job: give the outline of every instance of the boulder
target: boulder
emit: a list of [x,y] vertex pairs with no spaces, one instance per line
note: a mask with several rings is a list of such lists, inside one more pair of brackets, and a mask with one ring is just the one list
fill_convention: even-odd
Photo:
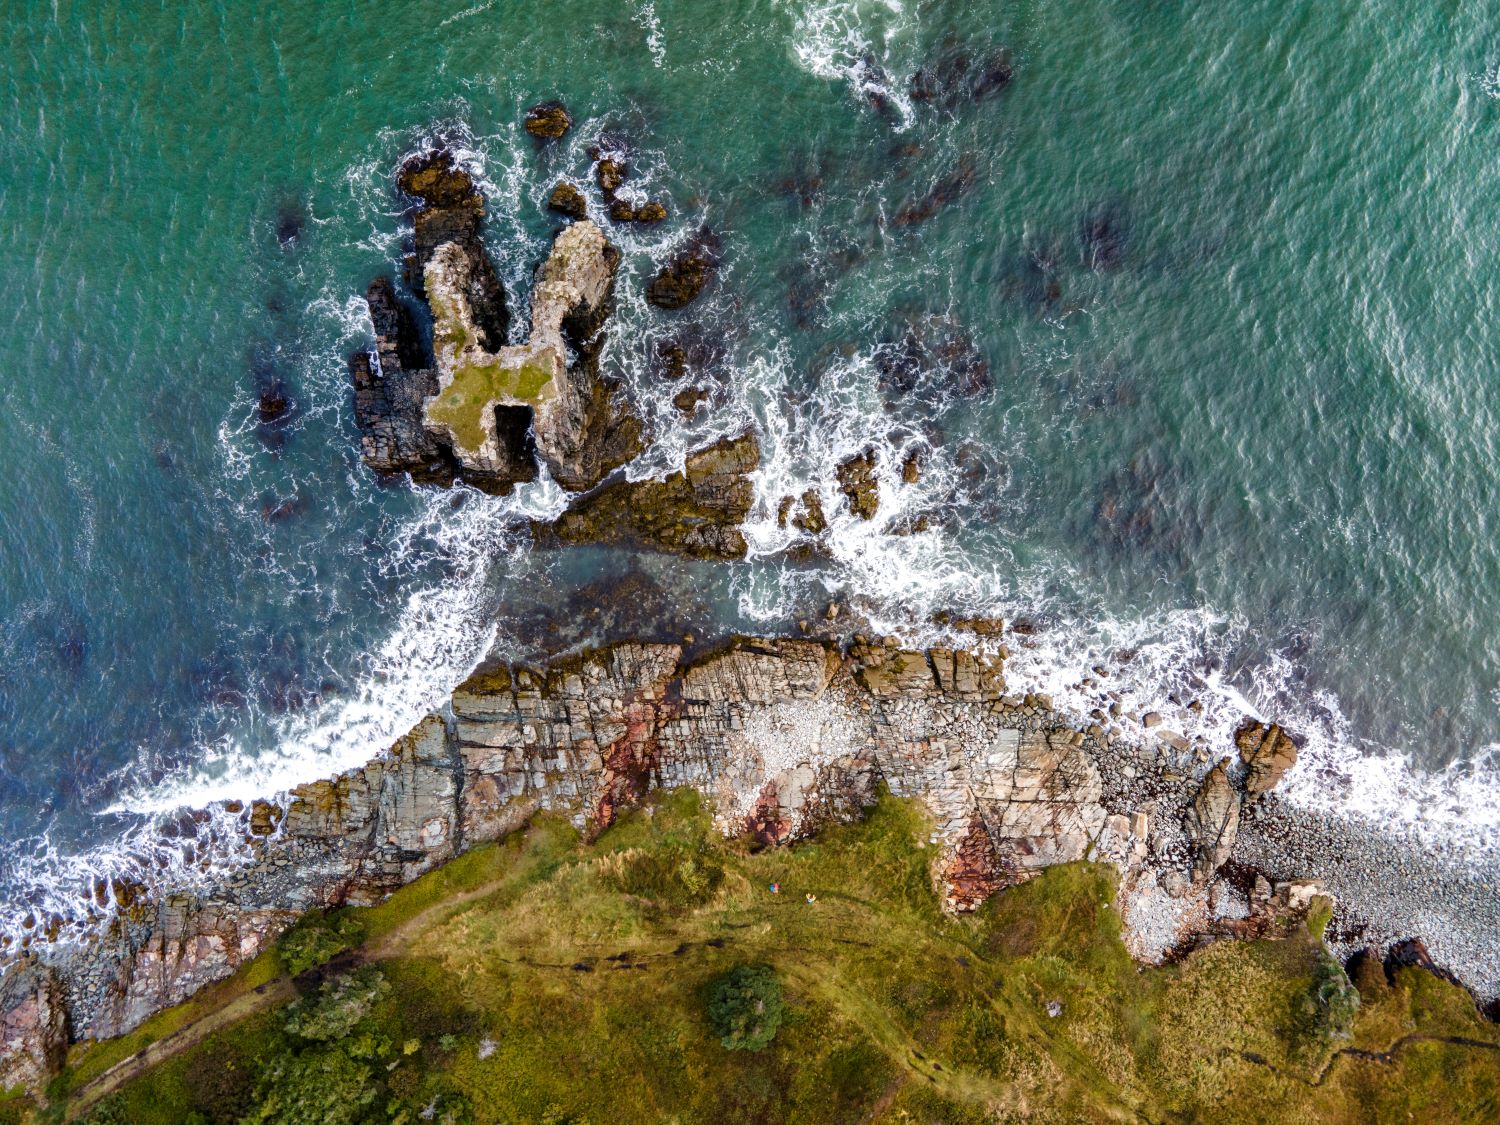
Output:
[[871,448],[844,461],[836,467],[835,473],[840,489],[847,499],[851,511],[863,519],[871,520],[878,511],[879,501],[876,468],[878,457],[877,451]]
[[0,983],[0,1091],[15,1088],[38,1094],[61,1068],[66,1055],[69,1039],[66,1000],[62,983],[51,968],[33,960],[24,960],[9,967]]
[[574,220],[581,220],[587,218],[587,204],[584,196],[575,186],[564,181],[557,184],[552,190],[547,201],[547,208]]
[[555,100],[540,103],[529,108],[524,116],[523,125],[526,131],[533,136],[542,139],[557,139],[566,134],[571,128],[573,123],[571,116],[563,103]]
[[647,298],[650,303],[660,308],[673,310],[682,308],[698,298],[711,279],[718,265],[720,249],[716,236],[705,230],[694,236],[689,243],[656,273],[648,284]]
[[1276,724],[1266,725],[1254,720],[1246,720],[1235,732],[1234,740],[1241,759],[1247,766],[1245,786],[1248,797],[1255,798],[1273,789],[1297,762],[1298,748],[1295,739]]
[[1188,811],[1188,829],[1196,841],[1193,875],[1194,883],[1206,883],[1230,856],[1238,831],[1241,808],[1241,798],[1229,779],[1228,760],[1219,762],[1205,777]]

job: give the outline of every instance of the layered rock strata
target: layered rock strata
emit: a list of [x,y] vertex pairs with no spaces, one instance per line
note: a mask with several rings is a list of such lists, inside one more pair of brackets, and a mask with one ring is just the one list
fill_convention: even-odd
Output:
[[[881,787],[924,802],[932,816],[932,874],[949,910],[964,910],[1049,865],[1088,858],[1114,862],[1129,886],[1146,877],[1147,839],[1159,862],[1185,870],[1197,855],[1198,838],[1183,832],[1199,819],[1192,782],[1122,786],[1122,751],[1076,728],[1038,697],[1007,695],[1000,658],[958,650],[907,651],[888,643],[739,638],[690,660],[678,645],[628,643],[535,667],[502,667],[478,673],[453,693],[450,703],[360,770],[300,787],[279,801],[229,807],[241,827],[244,860],[212,893],[142,897],[120,913],[108,933],[81,950],[37,946],[26,975],[8,974],[3,1011],[5,1071],[30,1084],[27,1059],[55,1059],[58,1027],[78,1036],[115,1036],[256,956],[304,910],[370,903],[478,843],[501,838],[541,808],[563,812],[588,831],[599,830],[651,789],[691,786],[710,796],[721,830],[779,844],[861,813]],[[1218,770],[1236,802],[1240,793],[1226,771]]]

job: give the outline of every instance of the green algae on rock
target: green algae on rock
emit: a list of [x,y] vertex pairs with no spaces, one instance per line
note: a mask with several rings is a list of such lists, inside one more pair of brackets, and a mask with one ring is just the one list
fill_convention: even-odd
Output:
[[759,466],[759,444],[752,431],[735,438],[727,438],[687,456],[683,470],[662,480],[617,481],[583,497],[553,523],[533,525],[538,544],[622,543],[699,558],[743,558],[748,547],[740,528],[753,503],[754,491],[748,475]]

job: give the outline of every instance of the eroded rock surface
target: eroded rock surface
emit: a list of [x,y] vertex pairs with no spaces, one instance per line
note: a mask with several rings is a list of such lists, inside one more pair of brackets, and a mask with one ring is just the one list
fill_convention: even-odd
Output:
[[67,1006],[63,987],[54,970],[38,962],[28,961],[13,965],[0,982],[0,1091],[12,1088],[39,1090],[61,1066],[69,1043]]
[[1254,720],[1248,720],[1235,731],[1235,743],[1241,759],[1247,767],[1245,786],[1247,795],[1253,799],[1273,789],[1296,763],[1299,750],[1292,736],[1275,724],[1266,725]]
[[1193,880],[1201,883],[1211,878],[1229,857],[1238,831],[1241,807],[1241,796],[1230,780],[1227,760],[1218,763],[1206,776],[1193,802],[1190,814],[1190,826],[1198,843],[1193,865]]

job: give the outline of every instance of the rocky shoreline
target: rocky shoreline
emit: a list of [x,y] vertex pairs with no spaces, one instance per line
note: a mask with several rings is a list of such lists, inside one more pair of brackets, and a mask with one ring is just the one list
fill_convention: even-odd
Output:
[[[40,918],[0,980],[0,1086],[41,1090],[73,1040],[115,1037],[256,958],[304,912],[371,903],[478,844],[507,836],[539,810],[558,811],[593,833],[652,790],[693,787],[709,798],[719,829],[775,847],[861,815],[883,789],[922,802],[932,817],[930,873],[948,911],[963,912],[1052,865],[1092,859],[1116,867],[1129,950],[1141,961],[1160,961],[1209,941],[1267,935],[1324,895],[1325,866],[1335,871],[1344,947],[1431,965],[1425,950],[1406,941],[1424,917],[1397,886],[1373,914],[1379,881],[1404,872],[1402,856],[1376,857],[1278,801],[1274,788],[1298,757],[1296,739],[1278,727],[1247,720],[1228,748],[1185,739],[1148,714],[1123,727],[1118,704],[1079,718],[1006,684],[1007,644],[1024,642],[1023,631],[986,621],[944,621],[967,645],[910,650],[832,613],[797,637],[729,637],[716,642],[618,643],[538,664],[483,667],[391,748],[373,747],[366,766],[250,805],[233,801],[184,822],[185,837],[209,821],[233,855],[209,891],[170,892],[118,880],[95,893],[105,924],[93,939],[64,945]],[[526,341],[510,344],[508,300],[479,238],[485,202],[470,177],[440,150],[404,162],[397,183],[414,204],[404,292],[384,277],[367,290],[376,347],[349,360],[363,459],[376,474],[504,493],[545,473],[574,498],[558,519],[531,527],[536,545],[616,544],[704,559],[741,559],[760,453],[754,433],[728,437],[688,454],[682,470],[662,480],[629,481],[619,470],[643,448],[644,429],[598,368],[620,254],[572,196],[552,204],[571,218],[538,268]],[[722,247],[704,231],[650,283],[653,302],[673,310],[693,301],[712,279]],[[921,465],[880,466],[872,449],[838,467],[841,501],[865,520],[876,514],[880,471],[915,479]],[[777,514],[810,537],[799,548],[813,553],[828,524],[816,492],[783,499]],[[619,157],[599,151],[594,172],[607,203],[628,172]],[[557,137],[571,125],[565,109],[550,102],[535,113],[539,138]],[[664,207],[611,208],[616,221],[661,221]],[[1476,932],[1494,920],[1473,874]],[[1362,882],[1349,876],[1348,856],[1363,857]]]
[[[949,649],[906,651],[893,642],[736,638],[690,657],[679,644],[622,644],[533,668],[499,667],[479,672],[455,691],[449,703],[365,767],[295,789],[281,800],[229,806],[251,858],[212,892],[131,900],[96,942],[62,950],[38,942],[5,981],[4,1083],[36,1087],[57,1064],[69,1038],[116,1036],[256,957],[304,911],[370,903],[479,843],[504,837],[540,808],[564,812],[587,831],[596,831],[650,790],[691,786],[711,797],[720,829],[778,845],[810,835],[825,823],[858,817],[881,788],[922,801],[932,814],[932,873],[949,910],[964,911],[1049,865],[1091,858],[1117,865],[1133,952],[1153,960],[1202,940],[1265,933],[1280,914],[1305,908],[1318,887],[1295,879],[1244,893],[1217,872],[1230,857],[1241,804],[1256,801],[1265,777],[1260,758],[1212,769],[1204,777],[1135,768],[1156,752],[1110,743],[1080,728],[1041,698],[1008,694],[1000,655]],[[1257,746],[1277,736],[1256,729]]]

